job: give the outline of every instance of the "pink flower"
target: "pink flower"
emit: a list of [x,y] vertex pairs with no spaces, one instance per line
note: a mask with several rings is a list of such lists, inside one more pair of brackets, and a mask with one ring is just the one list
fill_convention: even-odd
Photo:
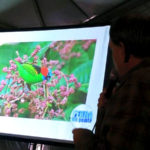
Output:
[[8,115],[10,115],[11,111],[11,109],[7,108],[5,110],[5,114]]
[[4,94],[2,98],[4,99],[7,99],[8,95],[9,94],[5,94],[5,96]]
[[47,102],[46,101],[42,101],[40,104],[41,107],[44,108],[47,106]]
[[39,88],[35,91],[39,94],[42,95],[44,94],[44,92],[43,88]]
[[70,59],[69,58],[69,56],[61,54],[61,57],[66,60]]
[[47,80],[45,80],[41,83],[44,85],[46,84]]
[[54,50],[59,51],[62,46],[63,46],[63,42],[58,42],[55,48],[54,49]]
[[44,57],[41,62],[42,62],[43,67],[44,66],[47,66],[47,59],[48,58]]
[[7,66],[6,68],[5,66],[3,69],[3,72],[7,72],[8,70]]
[[55,84],[54,83],[50,83],[49,82],[48,87],[55,87]]
[[76,57],[80,57],[82,55],[79,53],[80,52],[76,53]]
[[58,108],[57,113],[61,114],[63,111],[63,109],[59,109]]
[[60,103],[61,105],[65,105],[67,101],[67,97],[64,97],[62,101]]
[[34,61],[38,60],[38,56],[34,56]]
[[59,97],[57,97],[57,102],[59,103],[57,103],[58,105],[61,100],[61,98]]
[[34,51],[31,55],[33,58],[35,56],[37,52]]
[[13,95],[8,95],[7,100],[8,101],[16,99],[15,98],[15,96]]
[[58,77],[58,81],[59,80],[63,77],[60,75],[56,76]]
[[57,76],[61,74],[61,73],[59,70],[55,70],[53,73]]
[[75,87],[78,88],[82,87],[81,86],[81,83],[75,83]]
[[18,78],[17,81],[17,83],[21,83],[23,80],[20,78]]
[[6,81],[4,80],[3,80],[0,82],[2,83],[0,84],[5,86],[6,85]]
[[73,88],[69,88],[69,93],[72,94],[75,92]]
[[26,62],[28,58],[28,56],[26,55],[24,55],[23,58]]
[[53,42],[50,44],[50,48],[54,48],[57,42],[55,42],[57,41]]
[[37,98],[35,98],[34,101],[34,103],[39,103],[39,99]]
[[73,46],[74,45],[70,42],[69,42],[65,44],[63,49],[61,49],[60,54],[66,54],[70,52]]
[[35,118],[36,119],[40,119],[40,116],[39,115],[35,115],[34,119]]
[[47,87],[51,87],[51,83],[47,83]]
[[24,101],[26,100],[22,98],[20,101],[22,103],[26,102]]
[[58,83],[58,79],[53,79],[52,81],[54,82],[52,83],[56,85]]
[[87,50],[90,46],[92,42],[93,44],[93,41],[91,40],[89,40],[87,41],[82,45],[83,49]]
[[16,65],[12,63],[9,69],[12,70],[14,70],[18,67]]
[[15,89],[19,86],[16,85],[14,85],[10,87],[12,88],[10,89]]
[[24,113],[24,108],[22,108],[18,110],[18,113],[22,113],[20,114]]
[[38,45],[31,55],[33,57],[38,53],[41,48],[40,45]]
[[38,44],[36,47],[37,50],[40,50],[41,48],[40,44],[39,46]]
[[49,65],[56,65],[60,62],[57,60],[50,60],[49,63]]
[[55,114],[55,113],[54,109],[51,109],[49,112],[49,114],[52,118]]
[[17,108],[17,104],[14,103],[11,105],[13,109]]
[[73,74],[71,74],[70,77],[69,82],[77,82],[77,80]]
[[22,62],[22,58],[21,57],[17,57],[15,60],[19,62]]
[[77,52],[72,52],[71,54],[70,52],[70,57],[80,57],[81,56],[80,52],[76,53]]
[[14,64],[13,60],[10,60],[9,62],[10,64]]
[[70,92],[69,94],[69,91],[63,91],[65,92],[61,92],[61,95],[62,97],[69,96]]
[[13,76],[11,74],[7,74],[6,79],[9,79]]
[[14,117],[18,117],[18,113],[16,113],[12,116]]
[[61,86],[60,89],[61,91],[65,91],[66,89],[66,87],[65,86]]
[[59,69],[59,71],[62,67],[63,66],[59,64],[58,66],[57,64],[57,69]]
[[54,97],[52,96],[48,96],[47,101],[50,103],[52,103],[54,99]]
[[56,91],[55,89],[53,93],[56,98],[58,95],[58,93],[57,88]]
[[10,110],[13,112],[13,113],[17,111],[17,108],[13,109]]

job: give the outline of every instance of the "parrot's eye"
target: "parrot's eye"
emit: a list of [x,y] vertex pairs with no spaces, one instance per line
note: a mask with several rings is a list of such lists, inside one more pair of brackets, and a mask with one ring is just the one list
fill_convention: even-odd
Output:
[[47,82],[49,79],[50,81],[50,76],[49,75],[47,76],[46,77]]

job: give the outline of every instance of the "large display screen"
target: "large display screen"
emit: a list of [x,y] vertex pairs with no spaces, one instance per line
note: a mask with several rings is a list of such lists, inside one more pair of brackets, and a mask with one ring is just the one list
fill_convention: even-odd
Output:
[[101,27],[92,27],[48,30],[26,31],[0,32],[0,123],[0,135],[8,135],[40,139],[46,139],[50,141],[72,143],[73,139],[72,130],[75,128],[86,128],[92,130],[96,120],[98,98],[103,86],[107,54],[109,38],[109,26],[103,26]]

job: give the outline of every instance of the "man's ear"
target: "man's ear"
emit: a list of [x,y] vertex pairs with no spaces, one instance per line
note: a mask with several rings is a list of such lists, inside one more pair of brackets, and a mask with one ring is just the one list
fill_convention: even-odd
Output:
[[127,63],[129,61],[130,55],[126,50],[125,46],[123,42],[119,42],[121,43],[119,44],[121,48],[122,52],[121,50],[122,54],[123,57],[124,55],[124,62]]

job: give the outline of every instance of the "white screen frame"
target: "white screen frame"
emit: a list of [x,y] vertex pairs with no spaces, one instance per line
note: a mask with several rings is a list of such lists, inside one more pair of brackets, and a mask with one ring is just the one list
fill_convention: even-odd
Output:
[[[0,45],[4,44],[5,43],[22,42],[45,41],[75,40],[90,39],[95,39],[97,40],[94,58],[89,85],[88,93],[87,97],[86,104],[92,108],[94,116],[93,115],[93,120],[89,128],[90,129],[92,129],[94,125],[96,120],[97,108],[97,103],[99,95],[102,90],[104,81],[104,77],[106,64],[108,46],[109,38],[109,26],[105,26],[101,27],[91,27],[71,29],[48,30],[38,31],[26,31],[20,32],[22,31],[12,32],[1,32],[0,35]],[[8,117],[0,116],[0,122],[2,122],[0,126],[0,134],[8,134],[22,136],[35,137],[40,139],[45,138],[51,140],[62,141],[60,140],[65,141],[69,143],[72,143],[73,139],[72,131],[74,128],[70,122],[59,121],[43,120],[34,119],[20,118]],[[38,128],[43,127],[42,130]],[[11,123],[11,129],[9,126]],[[101,65],[96,65],[96,64],[100,64]],[[48,129],[52,129],[53,130],[48,130]]]

